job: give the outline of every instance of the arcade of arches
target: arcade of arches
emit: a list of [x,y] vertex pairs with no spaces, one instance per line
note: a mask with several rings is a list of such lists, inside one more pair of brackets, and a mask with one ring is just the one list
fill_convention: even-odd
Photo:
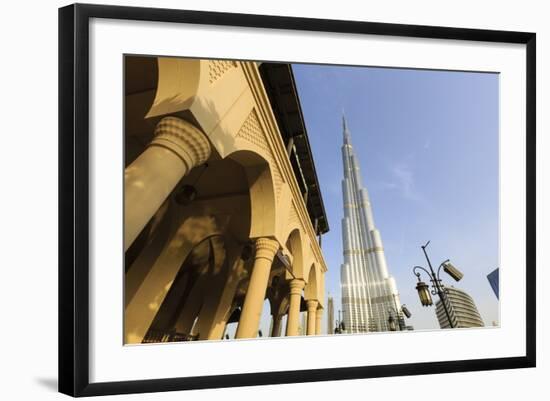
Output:
[[251,338],[257,336],[265,300],[269,301],[272,320],[269,336],[298,335],[300,312],[307,312],[307,335],[320,334],[324,306],[324,280],[327,269],[321,252],[319,223],[308,208],[308,193],[289,156],[289,146],[285,142],[257,63],[251,62],[127,56],[125,62],[125,196],[124,202],[125,290],[125,344],[134,343],[218,339],[224,338],[228,323],[237,323],[235,338]]

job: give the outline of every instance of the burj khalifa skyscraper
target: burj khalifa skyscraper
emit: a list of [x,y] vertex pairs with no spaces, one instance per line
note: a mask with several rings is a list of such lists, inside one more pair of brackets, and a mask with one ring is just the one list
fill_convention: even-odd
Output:
[[342,153],[344,169],[344,178],[342,182],[344,209],[344,216],[342,220],[342,230],[344,261],[341,267],[341,288],[344,330],[348,333],[356,333],[382,331],[388,331],[390,316],[402,320],[399,296],[394,278],[389,275],[380,233],[374,224],[373,213],[367,189],[363,187],[358,160],[351,143],[351,136],[346,123],[345,117],[343,117],[343,140]]

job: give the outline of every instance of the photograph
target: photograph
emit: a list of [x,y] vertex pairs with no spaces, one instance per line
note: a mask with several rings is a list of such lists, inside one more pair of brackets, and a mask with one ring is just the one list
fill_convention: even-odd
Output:
[[500,204],[500,74],[495,72],[178,57],[142,54],[123,54],[123,161],[120,177],[124,200],[123,345],[200,341],[272,340],[289,341],[286,337],[331,336],[408,335],[417,331],[499,330]]
[[0,362],[4,379],[0,388],[0,400],[55,401],[106,396],[99,401],[220,401],[337,401],[342,399],[425,401],[430,397],[453,401],[545,399],[550,375],[548,268],[543,267],[550,259],[550,88],[550,19],[544,2],[402,0],[371,2],[344,0],[339,2],[210,0],[51,2],[9,2],[2,21],[3,78],[2,229],[3,338]]

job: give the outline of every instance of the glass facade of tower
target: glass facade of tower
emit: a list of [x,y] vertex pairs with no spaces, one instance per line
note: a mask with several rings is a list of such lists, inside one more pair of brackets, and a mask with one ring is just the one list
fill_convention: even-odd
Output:
[[379,232],[374,223],[372,208],[367,190],[363,185],[358,160],[351,143],[351,136],[343,117],[343,140],[342,153],[344,169],[344,177],[342,184],[344,211],[344,216],[342,222],[342,230],[344,261],[341,267],[341,283],[343,318],[346,333],[357,333],[377,331],[389,331],[388,322],[390,314],[395,314],[394,310],[399,310],[400,302],[394,278],[389,275],[381,237]]

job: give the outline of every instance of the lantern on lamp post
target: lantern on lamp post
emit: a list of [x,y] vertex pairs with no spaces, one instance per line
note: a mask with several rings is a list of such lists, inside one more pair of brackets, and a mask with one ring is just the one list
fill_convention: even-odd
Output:
[[406,317],[407,318],[409,319],[412,315],[412,314],[406,306],[407,305],[402,305],[401,309],[403,313]]
[[431,306],[433,303],[431,295],[429,289],[429,287],[425,282],[421,281],[419,272],[417,274],[418,282],[416,286],[416,289],[418,293],[420,301],[423,307],[424,306]]

